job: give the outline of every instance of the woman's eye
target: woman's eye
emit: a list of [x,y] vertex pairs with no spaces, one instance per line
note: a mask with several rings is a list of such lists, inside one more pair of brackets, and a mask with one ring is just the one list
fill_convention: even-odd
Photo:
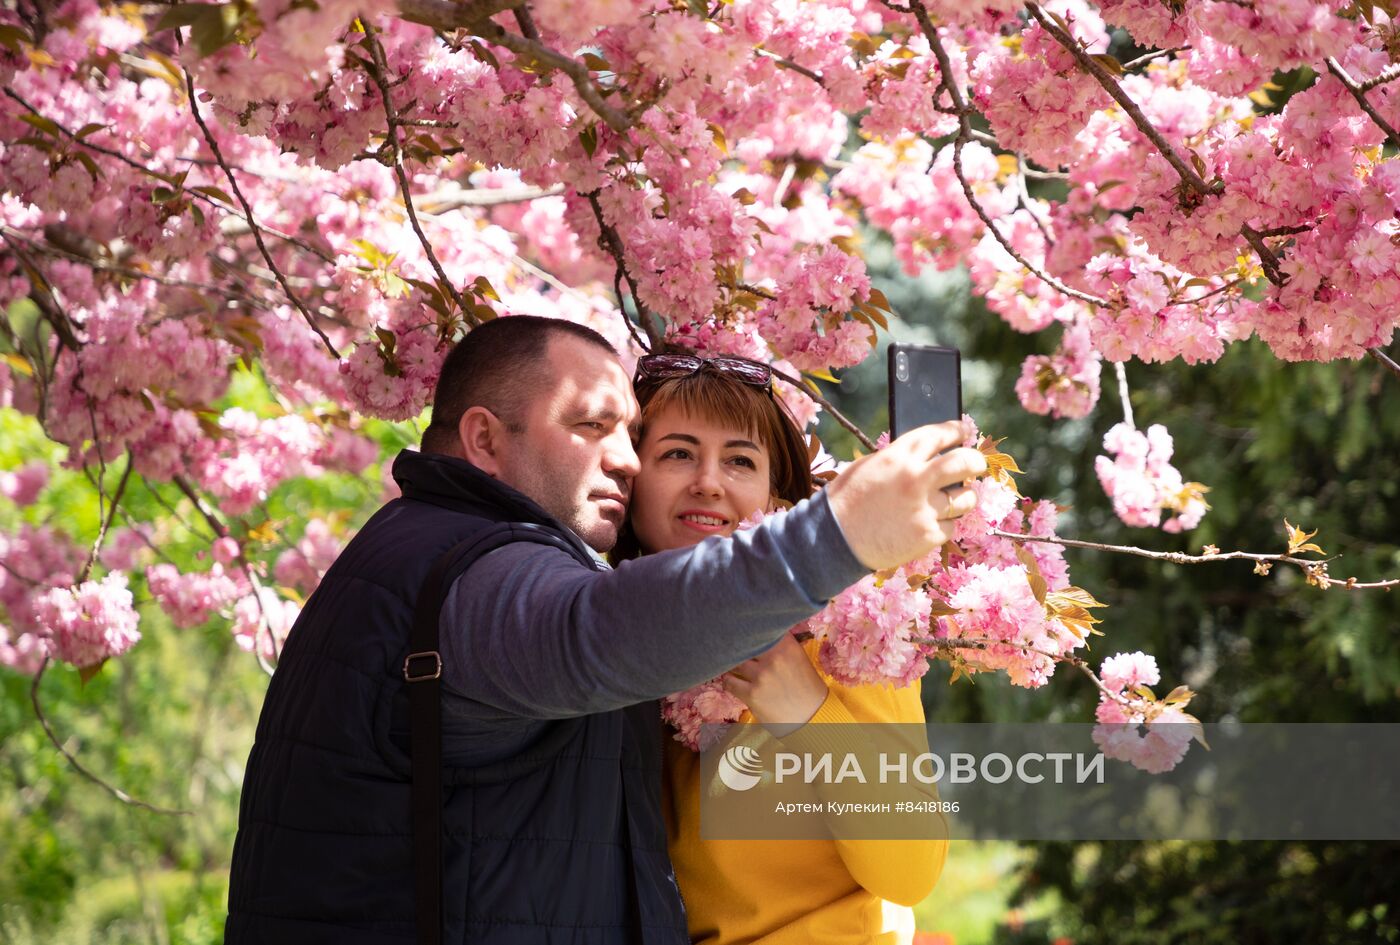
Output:
[[662,454],[661,459],[688,459],[690,455],[687,450],[680,448],[673,448]]
[[756,469],[756,463],[751,458],[744,456],[734,457],[732,461],[752,469]]

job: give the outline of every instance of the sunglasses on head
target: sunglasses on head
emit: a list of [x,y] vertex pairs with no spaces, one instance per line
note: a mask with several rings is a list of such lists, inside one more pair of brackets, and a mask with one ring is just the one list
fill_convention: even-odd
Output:
[[723,357],[705,358],[682,354],[653,354],[643,356],[638,360],[634,383],[656,382],[689,376],[707,368],[717,373],[748,385],[768,391],[772,390],[772,371],[769,365],[744,358],[727,356]]

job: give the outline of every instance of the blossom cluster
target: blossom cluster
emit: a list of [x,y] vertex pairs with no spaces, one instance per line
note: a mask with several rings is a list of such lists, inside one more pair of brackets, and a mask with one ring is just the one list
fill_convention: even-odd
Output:
[[1107,757],[1127,762],[1149,773],[1161,773],[1172,769],[1183,759],[1197,730],[1197,720],[1183,711],[1190,694],[1168,696],[1166,700],[1156,700],[1148,688],[1161,680],[1155,657],[1141,652],[1130,652],[1106,658],[1100,668],[1099,678],[1103,688],[1095,715],[1097,722],[1091,737]]
[[54,587],[37,596],[33,602],[34,619],[40,627],[47,654],[80,668],[95,667],[110,658],[122,655],[140,640],[139,622],[125,573],[112,571],[100,581],[87,581],[74,587]]
[[1199,483],[1184,481],[1180,473],[1170,462],[1174,450],[1172,437],[1161,424],[1152,424],[1144,434],[1125,423],[1118,423],[1104,436],[1103,447],[1111,456],[1099,455],[1095,460],[1095,471],[1105,491],[1112,501],[1115,514],[1126,524],[1141,527],[1161,527],[1170,533],[1191,530],[1198,524],[1209,507],[1203,497],[1208,488]]

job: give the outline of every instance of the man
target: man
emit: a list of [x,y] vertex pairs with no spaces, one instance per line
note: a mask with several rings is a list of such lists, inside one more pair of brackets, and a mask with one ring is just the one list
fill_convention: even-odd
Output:
[[436,560],[465,541],[490,549],[453,580],[440,615],[443,699],[443,837],[444,941],[481,943],[686,942],[685,921],[669,863],[659,804],[660,735],[656,699],[716,675],[770,647],[789,628],[874,569],[909,561],[948,540],[952,521],[976,503],[968,488],[945,489],[985,470],[980,453],[958,448],[957,423],[922,428],[852,465],[817,496],[749,531],[608,568],[587,552],[610,549],[623,523],[638,460],[633,448],[639,409],[615,351],[596,332],[562,321],[514,315],[474,329],[445,359],[421,453],[401,452],[393,468],[404,494],[375,513],[330,569],[293,628],[267,695],[245,779],[231,877],[227,942],[365,945],[414,941],[413,852],[409,822],[408,725],[403,667],[417,594]]

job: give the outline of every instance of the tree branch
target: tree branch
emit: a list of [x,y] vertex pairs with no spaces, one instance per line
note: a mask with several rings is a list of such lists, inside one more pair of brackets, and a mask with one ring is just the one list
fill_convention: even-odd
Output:
[[557,69],[569,76],[580,96],[599,117],[616,133],[623,134],[632,126],[632,119],[625,112],[608,105],[601,90],[593,83],[590,71],[583,62],[549,48],[538,42],[512,33],[487,20],[476,31],[478,35],[490,42],[508,49],[517,55]]
[[192,115],[212,153],[224,173],[235,196],[243,210],[244,216],[264,261],[275,276],[284,293],[301,314],[308,325],[320,339],[330,354],[339,362],[341,356],[326,334],[315,322],[313,315],[295,293],[268,250],[250,204],[244,195],[231,168],[226,164],[219,146],[210,128],[205,122],[198,106],[197,94],[191,75],[184,69],[185,82]]
[[[219,538],[230,537],[228,529],[210,510],[205,507],[197,491],[183,476],[175,475],[171,480],[191,502]],[[262,618],[262,624],[266,629],[272,645],[274,660],[278,657],[276,639],[261,597],[261,582],[240,548],[237,560],[254,591],[252,596]],[[253,649],[260,666],[269,677],[273,675],[274,667],[268,663],[255,639]]]
[[820,406],[845,429],[857,438],[864,448],[870,452],[875,452],[877,448],[875,443],[853,422],[847,418],[825,398],[809,384],[776,368],[770,368],[774,376],[795,387]]
[[1133,546],[1117,545],[1047,536],[1036,536],[993,529],[991,534],[1017,541],[1030,541],[1056,544],[1073,548],[1119,553],[1177,564],[1200,564],[1231,560],[1250,560],[1260,564],[1285,563],[1297,566],[1307,574],[1310,583],[1324,582],[1330,586],[1340,586],[1350,589],[1374,589],[1400,586],[1400,579],[1367,583],[1359,582],[1354,578],[1338,579],[1326,574],[1325,566],[1330,559],[1310,560],[1286,554],[1253,553],[1240,551],[1194,555],[1188,553],[1153,551]]
[[948,93],[959,122],[959,132],[953,142],[954,152],[953,166],[966,200],[984,225],[1006,252],[1024,268],[1047,285],[1064,295],[1095,306],[1108,307],[1108,301],[1069,286],[1031,262],[1012,246],[979,202],[965,173],[962,158],[962,148],[974,135],[970,120],[971,108],[954,78],[951,60],[942,42],[922,0],[910,0],[910,5],[923,33],[938,61],[942,87]]
[[[614,227],[606,222],[598,196],[597,190],[579,194],[588,201],[600,231],[600,243],[613,259],[615,264],[615,276],[614,283],[616,287],[620,278],[626,281],[640,322],[647,334],[650,344],[646,350],[659,353],[665,346],[664,338],[655,326],[651,312],[642,301],[635,281],[627,268],[625,260],[625,248],[619,235]],[[618,301],[619,307],[624,305],[619,289]]]
[[1125,421],[1130,428],[1136,429],[1134,419],[1133,411],[1131,406],[1125,366],[1123,362],[1115,362],[1115,369],[1117,378],[1119,394]]
[[615,132],[624,133],[631,125],[631,119],[624,113],[608,105],[584,63],[544,46],[536,36],[529,36],[534,24],[526,12],[524,21],[517,18],[527,36],[512,34],[489,19],[497,13],[525,8],[525,0],[468,0],[462,3],[451,0],[399,0],[399,10],[401,18],[445,32],[466,29],[494,44],[502,46],[519,55],[556,68],[570,77],[581,97]]
[[1400,366],[1383,351],[1378,347],[1367,348],[1367,354],[1398,377],[1400,379]]
[[384,51],[372,26],[366,21],[361,21],[365,32],[365,41],[371,53],[370,74],[380,93],[387,121],[386,143],[387,155],[392,158],[390,163],[394,171],[411,225],[429,261],[441,284],[451,295],[465,319],[474,326],[481,322],[456,286],[448,277],[419,223],[408,178],[402,162],[402,153],[399,142],[399,117],[393,102],[387,76],[387,66]]
[[[32,114],[52,122],[62,134],[88,150],[109,156],[126,164],[146,176],[156,178],[164,186],[170,186],[170,181],[163,175],[118,151],[95,144],[77,134],[61,124],[48,118],[7,85],[3,90],[4,94],[17,102]],[[296,237],[262,224],[263,231],[316,256],[327,262],[334,262],[334,258],[317,248]],[[186,191],[190,197],[199,200],[216,209],[226,212],[229,208],[221,201],[198,191]],[[175,158],[182,161],[192,161],[186,158]]]
[[30,689],[30,700],[34,712],[49,741],[74,770],[124,804],[145,809],[157,814],[181,816],[193,814],[192,810],[161,807],[136,798],[109,783],[83,765],[63,744],[57,735],[43,710],[39,696],[40,685],[51,659],[46,655],[34,677]]
[[820,73],[799,64],[790,59],[762,48],[754,48],[755,55],[773,60],[780,67],[804,75],[820,86],[825,87],[824,77]]
[[[1360,107],[1384,133],[1393,146],[1400,147],[1400,134],[1383,118],[1366,97],[1365,90],[1354,80],[1334,57],[1328,57],[1326,61],[1329,70],[1343,85],[1354,98]],[[1400,71],[1395,74],[1400,77]]]
[[452,32],[460,28],[473,29],[480,23],[501,12],[522,7],[526,0],[465,0],[459,3],[452,0],[398,0],[399,14],[403,19],[444,32]]
[[1026,2],[1026,8],[1033,18],[1062,46],[1073,55],[1082,69],[1095,78],[1116,102],[1122,107],[1142,133],[1150,140],[1190,186],[1202,195],[1212,195],[1220,192],[1224,184],[1209,184],[1200,176],[1155,127],[1138,106],[1109,72],[1083,49],[1077,41],[1065,31],[1034,2]]
[[116,514],[119,503],[124,493],[134,467],[134,457],[128,450],[126,467],[110,501],[108,509],[101,519],[98,533],[85,563],[75,583],[80,584],[86,581],[99,555],[112,521]]

